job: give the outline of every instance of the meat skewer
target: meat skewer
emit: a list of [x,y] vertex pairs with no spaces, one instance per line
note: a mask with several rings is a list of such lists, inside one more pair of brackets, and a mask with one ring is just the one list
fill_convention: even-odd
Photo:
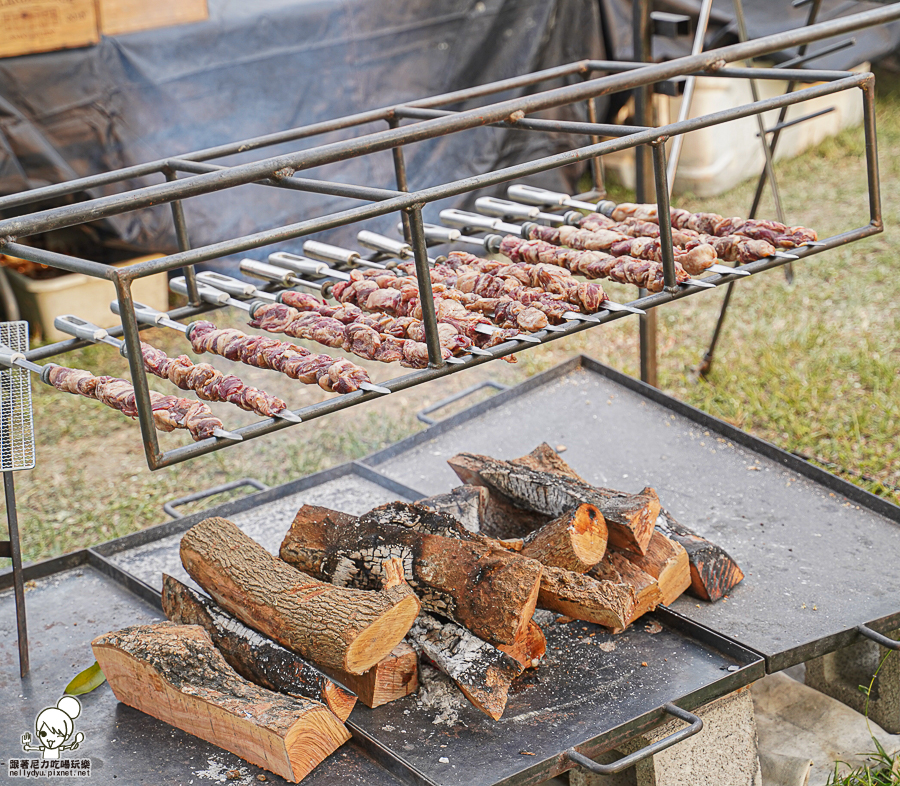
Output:
[[[604,233],[593,231],[594,225],[579,230],[580,222],[574,226],[566,225],[583,218],[580,213],[571,211],[563,216],[541,212],[536,208],[490,197],[476,199],[476,209],[485,214],[503,218],[509,217],[542,220],[552,225],[548,227],[528,221],[522,225],[521,236],[526,239],[540,240],[580,250],[604,251],[615,256],[629,256],[633,258],[662,262],[662,245],[658,239],[659,231],[657,226],[656,239],[636,237],[610,230]],[[699,275],[707,270],[722,274],[750,275],[745,271],[735,272],[734,268],[717,264],[717,250],[710,242],[693,237],[687,240],[687,247],[673,242],[674,259],[692,275]],[[606,219],[598,214],[592,214],[589,219]]]
[[[573,272],[593,278],[605,277],[618,282],[635,284],[654,292],[662,291],[664,286],[663,267],[662,263],[646,260],[637,260],[627,256],[617,257],[599,252],[574,252],[601,254],[602,258],[619,260],[620,264],[607,264],[602,275],[596,265],[590,268],[595,273],[590,274],[573,269],[567,264],[554,261],[555,258],[566,259],[565,255],[545,253],[539,259],[536,253],[527,258],[517,257],[512,261],[545,262],[567,267]],[[463,226],[488,227],[510,232],[501,242],[499,252],[508,256],[504,248],[516,248],[513,242],[524,237],[525,232],[522,226],[506,223],[500,220],[456,210],[444,210],[440,215],[442,220],[452,225]],[[714,288],[715,284],[692,278],[676,260],[675,264],[676,284],[706,288]],[[540,243],[551,246],[544,241],[528,241],[522,240],[519,242]],[[650,282],[653,286],[647,286],[640,281]],[[534,246],[535,249],[543,249],[543,246]]]
[[[62,391],[95,399],[109,407],[115,409],[132,418],[136,417],[138,412],[134,387],[126,380],[108,376],[95,376],[90,372],[49,363],[42,366],[27,360],[23,354],[0,343],[0,364],[9,367],[15,366],[29,370],[38,375],[41,381]],[[178,428],[188,430],[195,441],[213,437],[242,441],[241,435],[224,429],[222,421],[214,416],[207,405],[202,402],[161,394],[155,391],[150,391],[153,418],[156,428],[163,431],[172,431]]]
[[[204,400],[231,403],[245,410],[255,412],[265,417],[279,418],[295,423],[301,423],[301,419],[289,410],[285,402],[257,388],[249,386],[234,375],[226,375],[206,363],[195,364],[184,354],[172,360],[163,351],[141,341],[141,346],[145,370],[157,376],[170,381],[183,390],[193,390]],[[54,325],[59,330],[95,343],[107,343],[117,348],[124,357],[126,350],[124,340],[110,336],[106,330],[73,315],[62,315],[55,318]]]
[[[235,329],[219,329],[212,322],[201,320],[185,325],[169,318],[165,313],[135,301],[134,309],[137,320],[145,324],[162,326],[184,333],[197,353],[209,352],[255,367],[275,370],[306,384],[318,384],[321,388],[330,392],[349,393],[360,389],[389,395],[391,389],[371,383],[366,370],[345,359],[313,353],[303,347],[269,338],[245,334]],[[114,313],[119,314],[118,301],[113,301],[110,306]]]
[[[357,320],[348,326],[336,319],[310,311],[304,313],[280,303],[249,303],[231,298],[224,292],[201,283],[198,287],[198,293],[203,300],[218,305],[230,305],[248,312],[251,317],[250,326],[268,331],[316,341],[330,347],[339,348],[367,359],[388,362],[399,361],[404,367],[425,368],[428,364],[428,348],[423,342],[382,333],[372,324]],[[452,335],[445,331],[441,341],[444,360],[452,357],[453,350],[472,343],[451,327]],[[187,294],[186,282],[183,277],[170,280],[170,289],[181,294]],[[377,324],[375,320],[368,321]]]

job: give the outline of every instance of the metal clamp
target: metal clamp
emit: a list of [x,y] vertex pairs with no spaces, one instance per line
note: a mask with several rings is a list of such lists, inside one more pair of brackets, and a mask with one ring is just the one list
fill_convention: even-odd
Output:
[[890,650],[900,651],[900,641],[892,639],[874,630],[863,624],[857,625],[857,631],[863,636]]
[[250,478],[242,478],[228,483],[217,485],[203,491],[184,496],[163,504],[163,511],[173,518],[182,518],[184,515],[176,511],[175,508],[192,502],[197,501],[228,491],[245,486],[250,486],[260,491],[267,491],[269,487],[256,479]]
[[602,764],[595,762],[572,748],[565,751],[566,757],[575,765],[594,774],[605,775],[610,775],[618,773],[652,756],[701,731],[703,727],[703,722],[701,718],[668,702],[663,708],[665,712],[692,725],[679,730],[668,736],[617,761],[607,764]]
[[436,403],[429,406],[416,413],[417,419],[430,426],[435,424],[438,421],[433,418],[428,417],[429,414],[466,397],[477,391],[487,387],[493,388],[499,391],[507,390],[510,386],[491,380],[487,380],[469,387],[461,391],[441,400]]

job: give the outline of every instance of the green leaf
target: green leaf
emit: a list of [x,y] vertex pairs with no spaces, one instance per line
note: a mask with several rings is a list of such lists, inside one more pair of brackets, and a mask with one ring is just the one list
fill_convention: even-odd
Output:
[[70,695],[81,695],[92,691],[104,683],[106,679],[98,663],[97,662],[75,676],[65,689],[64,693]]

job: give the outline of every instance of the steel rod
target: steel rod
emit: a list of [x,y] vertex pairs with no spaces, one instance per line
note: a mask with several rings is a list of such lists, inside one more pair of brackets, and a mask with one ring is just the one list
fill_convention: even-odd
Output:
[[841,34],[900,18],[900,9],[896,4],[806,27],[736,44],[716,50],[647,66],[635,73],[612,74],[577,84],[568,85],[462,112],[450,117],[428,120],[395,129],[391,129],[233,167],[226,173],[211,173],[169,183],[138,188],[125,194],[96,198],[82,203],[54,208],[0,221],[0,236],[19,237],[110,216],[160,203],[216,191],[269,177],[286,168],[297,170],[315,167],[345,159],[488,124],[508,118],[514,112],[531,113],[630,88],[640,87],[694,70],[718,65],[743,58],[750,58],[831,35]]
[[[176,200],[171,203],[171,208],[178,249],[182,252],[191,249],[182,200]],[[186,284],[188,301],[190,305],[196,305],[200,303],[201,299],[198,292],[194,266],[189,264],[183,268]],[[178,177],[174,170],[166,169],[165,174],[167,181],[172,182],[177,181]]]
[[658,211],[660,250],[663,268],[664,286],[669,289],[677,287],[673,241],[666,165],[665,138],[661,138],[652,148],[653,163]]
[[410,240],[414,253],[420,305],[422,309],[422,321],[425,327],[425,336],[429,359],[429,367],[438,368],[444,365],[438,332],[436,312],[432,287],[426,240],[421,210],[418,205],[409,209],[408,214],[411,236]]
[[867,187],[869,202],[870,220],[871,224],[879,229],[883,227],[876,128],[876,114],[874,96],[874,83],[868,82],[862,85],[864,131],[866,155]]
[[[398,190],[405,192],[409,192],[405,160],[402,146],[398,146],[391,149],[396,182]],[[405,211],[401,211],[401,221],[404,239],[407,243],[411,243],[412,235],[409,214]],[[400,124],[395,109],[395,113],[389,120],[389,126],[393,129],[398,128]]]
[[[590,166],[593,185],[595,191],[600,198],[604,197],[606,193],[603,163],[601,157],[597,156],[590,159]],[[589,98],[586,102],[586,108],[589,125],[598,126],[598,117],[595,98]],[[591,134],[589,137],[591,144],[598,144],[601,140],[599,134]]]
[[30,665],[25,600],[24,584],[22,570],[21,550],[16,505],[13,471],[3,471],[5,502],[9,535],[10,555],[12,566],[15,604],[20,676],[24,678],[29,673]]

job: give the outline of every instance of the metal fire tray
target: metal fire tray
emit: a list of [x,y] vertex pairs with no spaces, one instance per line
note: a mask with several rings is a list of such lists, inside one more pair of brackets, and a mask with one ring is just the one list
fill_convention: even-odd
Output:
[[[538,783],[573,765],[561,755],[571,745],[590,756],[614,748],[641,731],[668,719],[663,706],[672,701],[688,711],[749,684],[764,675],[763,663],[757,654],[663,609],[616,638],[596,626],[579,623],[547,626],[548,657],[539,669],[525,675],[515,684],[504,719],[495,723],[463,701],[452,702],[450,723],[433,722],[446,710],[415,696],[372,710],[358,704],[347,723],[355,738],[303,780],[311,785],[366,784],[370,786]],[[0,725],[7,730],[4,750],[14,757],[22,734],[31,730],[38,711],[56,702],[70,678],[92,662],[89,640],[112,629],[161,619],[158,590],[162,571],[185,578],[177,555],[180,533],[208,515],[227,516],[269,549],[276,549],[299,505],[313,502],[357,513],[389,500],[417,498],[418,493],[361,465],[349,464],[154,527],[127,537],[26,568],[26,579],[35,580],[26,597],[34,624],[32,673],[21,683],[15,669],[12,594],[0,591],[0,681],[8,696],[22,695],[0,707]],[[261,770],[218,748],[118,703],[107,687],[84,696],[84,709],[77,728],[86,735],[79,754],[92,760],[92,782],[138,784],[223,782],[230,769],[242,774],[234,783],[251,784]],[[9,574],[0,575],[0,590],[11,585]],[[266,772],[269,783],[285,782]]]
[[857,641],[860,623],[882,632],[900,627],[900,573],[890,567],[900,564],[900,508],[769,444],[586,357],[576,358],[369,457],[364,463],[429,495],[447,490],[460,483],[445,461],[461,450],[510,459],[525,454],[542,441],[567,447],[563,457],[584,477],[603,486],[633,490],[649,485],[656,488],[662,503],[678,521],[727,549],[747,576],[725,601],[710,605],[685,594],[671,609],[764,655],[768,671],[775,672]]

